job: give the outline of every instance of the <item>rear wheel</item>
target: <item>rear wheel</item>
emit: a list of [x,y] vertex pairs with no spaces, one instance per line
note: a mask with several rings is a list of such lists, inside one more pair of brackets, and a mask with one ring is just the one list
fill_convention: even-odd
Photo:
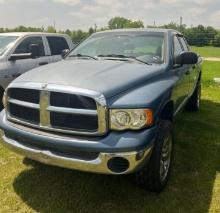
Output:
[[3,105],[2,98],[3,100],[4,91],[1,87],[0,90],[0,111],[2,111],[4,107]]
[[193,112],[199,111],[200,107],[201,93],[201,84],[202,83],[198,82],[193,94],[189,100],[186,106],[186,109],[189,111],[195,111]]
[[138,185],[148,190],[155,192],[159,192],[163,190],[167,183],[170,175],[170,171],[171,167],[173,151],[173,144],[172,123],[169,121],[161,121],[158,134],[152,154],[150,160],[147,165],[144,166],[140,171],[136,173],[136,180]]

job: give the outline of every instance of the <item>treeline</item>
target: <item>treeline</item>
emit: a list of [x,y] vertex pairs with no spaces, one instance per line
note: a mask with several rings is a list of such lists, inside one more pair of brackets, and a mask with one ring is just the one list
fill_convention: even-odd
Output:
[[[144,28],[144,22],[139,20],[137,21],[130,20],[122,17],[115,17],[108,21],[108,27],[97,29],[95,26],[95,29],[91,27],[88,31],[76,30],[72,30],[68,29],[64,31],[57,31],[54,27],[50,26],[46,28],[46,29],[42,27],[40,28],[20,26],[13,29],[5,28],[0,28],[0,33],[9,32],[41,32],[60,33],[64,33],[69,35],[72,39],[74,43],[78,43],[82,40],[86,38],[90,35],[97,31],[102,31],[110,29],[136,28]],[[147,26],[147,27],[174,29],[179,31],[184,34],[187,40],[190,45],[199,46],[209,46],[207,45],[213,46],[220,47],[220,31],[210,26],[206,27],[202,25],[199,25],[195,27],[188,27],[185,25],[180,25],[176,23],[172,22],[166,25],[158,26]]]
[[206,26],[200,25],[199,25],[195,27],[188,27],[185,25],[181,25],[181,26],[175,23],[170,23],[170,24],[162,26],[159,27],[173,29],[180,31],[182,33],[183,33],[187,40],[190,45],[199,46],[213,46],[220,47],[220,30],[218,30],[210,26],[204,27]]

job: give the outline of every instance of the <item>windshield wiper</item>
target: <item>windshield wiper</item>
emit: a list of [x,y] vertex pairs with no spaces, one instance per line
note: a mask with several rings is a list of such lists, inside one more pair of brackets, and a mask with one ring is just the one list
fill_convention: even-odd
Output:
[[77,55],[70,55],[67,57],[73,57],[86,58],[90,58],[96,60],[98,60],[97,57],[92,57],[94,56],[80,54],[75,54]]
[[149,63],[141,60],[133,56],[129,56],[118,54],[108,54],[106,55],[99,55],[96,57],[110,57],[115,58],[128,59],[132,59],[137,61],[148,65],[153,65]]

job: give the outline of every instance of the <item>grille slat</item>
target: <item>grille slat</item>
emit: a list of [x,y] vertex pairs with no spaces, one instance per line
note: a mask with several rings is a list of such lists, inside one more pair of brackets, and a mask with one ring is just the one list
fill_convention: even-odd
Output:
[[38,90],[30,89],[16,88],[12,88],[8,90],[8,96],[12,99],[28,102],[38,104],[40,101],[40,91]]
[[[59,92],[47,92],[39,90],[33,89],[13,88],[9,88],[7,93],[8,105],[7,109],[10,119],[16,119],[16,122],[25,122],[26,125],[30,124],[31,126],[35,125],[37,128],[41,128],[47,130],[72,133],[92,133],[97,134],[99,130],[99,124],[97,104],[94,98],[81,95],[71,94]],[[44,99],[48,97],[49,99],[46,104],[47,106],[43,106],[45,105]]]
[[9,103],[21,106],[30,108],[37,109],[39,110],[40,108],[39,104],[32,103],[24,101],[17,100],[15,99],[11,99],[11,97],[8,101]]
[[51,126],[55,128],[70,129],[79,130],[83,130],[85,129],[89,131],[97,131],[98,127],[98,122],[97,117],[93,116],[77,115],[73,115],[60,113],[56,113],[52,112],[51,114],[50,112],[51,120]]
[[91,98],[80,95],[71,94],[55,92],[51,92],[51,97],[50,101],[51,106],[58,107],[69,108],[84,109],[97,110],[96,102],[92,99]]
[[58,107],[51,106],[47,109],[51,112],[63,113],[70,114],[78,114],[82,115],[97,116],[97,110],[93,110],[83,109],[70,108]]
[[15,117],[13,118],[19,119],[25,122],[29,122],[34,124],[39,125],[40,121],[39,116],[39,110],[26,107],[25,107],[10,103],[8,107],[10,114],[10,116]]

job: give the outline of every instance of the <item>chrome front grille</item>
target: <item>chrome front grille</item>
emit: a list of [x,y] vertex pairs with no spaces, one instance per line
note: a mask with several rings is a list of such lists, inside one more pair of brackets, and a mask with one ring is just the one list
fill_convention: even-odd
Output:
[[104,96],[98,93],[93,91],[66,86],[54,85],[48,85],[36,83],[21,83],[23,84],[14,83],[6,90],[6,98],[7,104],[6,108],[7,118],[12,121],[24,124],[30,126],[50,131],[55,131],[65,133],[92,135],[104,135],[107,131],[107,117],[106,102]]

